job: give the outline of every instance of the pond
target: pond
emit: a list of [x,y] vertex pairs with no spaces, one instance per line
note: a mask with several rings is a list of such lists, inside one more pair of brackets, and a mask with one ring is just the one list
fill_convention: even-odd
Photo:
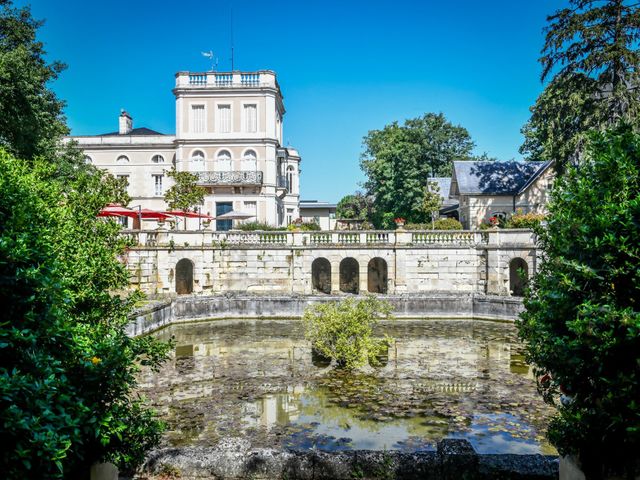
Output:
[[445,437],[468,439],[479,453],[556,454],[542,436],[553,410],[543,403],[537,392],[531,370],[526,364],[514,325],[494,322],[450,320],[400,321],[379,324],[379,334],[387,333],[395,339],[382,366],[349,373],[331,367],[325,360],[314,355],[299,321],[238,320],[206,322],[171,326],[154,334],[164,340],[174,336],[176,344],[175,354],[158,373],[142,372],[141,388],[168,426],[163,439],[164,446],[207,446],[227,437],[241,437],[249,440],[253,447],[326,450],[331,451],[356,449],[417,451],[434,449],[437,442]]

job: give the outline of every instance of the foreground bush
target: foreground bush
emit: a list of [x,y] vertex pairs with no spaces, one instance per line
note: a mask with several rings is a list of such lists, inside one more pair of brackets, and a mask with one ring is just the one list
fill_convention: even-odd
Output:
[[155,342],[151,337],[136,339],[127,337],[125,329],[135,298],[122,298],[109,294],[110,290],[125,287],[128,282],[127,270],[115,258],[124,251],[125,245],[115,222],[96,219],[97,212],[109,199],[101,176],[79,172],[72,185],[50,179],[56,166],[37,162],[28,163],[12,158],[0,148],[0,301],[3,311],[0,327],[0,436],[3,446],[0,453],[3,478],[85,478],[91,464],[100,460],[111,460],[125,471],[134,469],[143,460],[145,452],[160,441],[161,424],[134,393],[139,363],[157,367],[165,357],[169,346]]
[[318,353],[335,361],[339,367],[350,369],[357,368],[366,364],[377,365],[377,356],[384,354],[392,339],[386,335],[383,339],[373,339],[373,328],[382,319],[390,319],[391,306],[388,302],[379,300],[371,296],[361,300],[350,298],[337,302],[317,303],[306,308],[303,317],[306,338],[312,342],[312,346]]
[[546,401],[556,406],[559,412],[549,426],[549,438],[562,454],[578,454],[588,478],[599,478],[608,467],[617,466],[632,468],[640,453],[640,137],[624,131],[593,136],[586,160],[577,167],[569,167],[565,175],[559,178],[552,192],[546,229],[538,229],[544,260],[525,300],[525,310],[519,323],[520,336],[527,344],[527,359],[534,364],[539,378],[539,387]]

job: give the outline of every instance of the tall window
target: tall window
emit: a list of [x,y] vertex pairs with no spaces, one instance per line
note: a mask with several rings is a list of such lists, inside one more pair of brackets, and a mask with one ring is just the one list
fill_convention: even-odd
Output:
[[227,133],[231,132],[231,105],[218,105],[218,120],[219,132],[223,133]]
[[288,185],[287,187],[290,193],[294,192],[293,191],[294,168],[293,166],[289,166],[287,170],[287,179]]
[[154,183],[154,195],[157,196],[162,196],[163,194],[163,175],[153,175]]
[[124,164],[129,163],[129,158],[125,155],[121,155],[117,158],[116,163],[119,164]]
[[245,201],[243,207],[243,209],[244,213],[251,214],[254,216],[257,216],[257,202],[255,201]]
[[231,155],[227,150],[223,150],[218,153],[216,161],[216,166],[215,171],[231,171]]
[[201,133],[205,132],[205,105],[191,105],[191,110],[192,130],[191,128],[192,133]]
[[151,160],[152,160],[153,163],[164,163],[164,161],[165,161],[163,156],[158,154],[159,155],[154,155]]
[[252,150],[249,150],[245,152],[241,162],[241,171],[257,171],[257,156],[256,152]]
[[257,105],[253,104],[248,105],[244,105],[244,111],[245,131],[251,133],[257,132]]
[[205,159],[205,156],[203,152],[199,150],[197,150],[192,153],[191,158],[191,162],[199,166],[201,166]]

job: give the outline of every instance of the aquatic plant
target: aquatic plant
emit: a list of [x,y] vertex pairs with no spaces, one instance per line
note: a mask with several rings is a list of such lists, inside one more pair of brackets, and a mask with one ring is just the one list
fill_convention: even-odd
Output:
[[391,319],[391,305],[387,302],[371,296],[359,300],[350,298],[337,302],[331,302],[312,305],[305,309],[303,317],[306,338],[311,341],[314,349],[319,353],[334,360],[339,367],[350,369],[361,367],[368,363],[375,366],[378,362],[377,357],[384,353],[392,341],[391,337],[373,338],[373,328],[382,319]]

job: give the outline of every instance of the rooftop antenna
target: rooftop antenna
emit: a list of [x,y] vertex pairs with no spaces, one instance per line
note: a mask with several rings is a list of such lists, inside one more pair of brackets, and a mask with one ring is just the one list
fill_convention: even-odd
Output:
[[233,24],[233,8],[231,8],[230,17],[230,25],[231,45],[231,71],[234,71],[234,45]]
[[211,71],[214,71],[216,66],[217,66],[217,59],[214,55],[213,51],[211,50],[207,52],[201,52],[201,54],[205,57],[209,58],[211,62]]

